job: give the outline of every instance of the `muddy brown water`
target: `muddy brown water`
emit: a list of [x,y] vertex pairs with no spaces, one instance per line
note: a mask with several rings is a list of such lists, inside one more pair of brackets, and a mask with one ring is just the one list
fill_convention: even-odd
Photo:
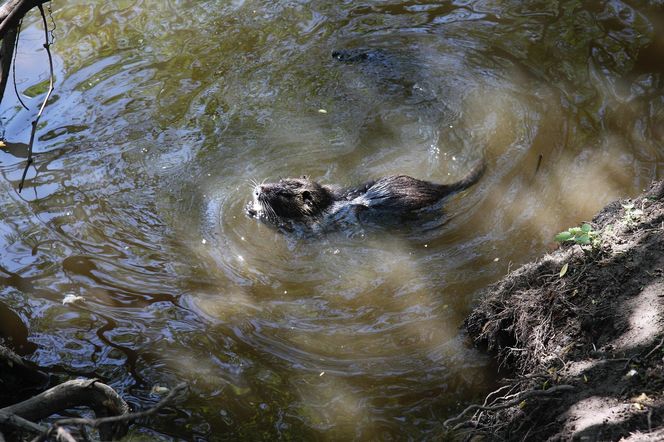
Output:
[[[638,194],[654,178],[662,178],[664,131],[664,11],[648,2],[56,2],[53,11],[57,89],[40,123],[34,164],[23,192],[16,192],[24,165],[31,118],[34,116],[47,79],[42,32],[37,15],[26,18],[16,61],[17,86],[30,110],[20,108],[10,85],[0,110],[5,146],[0,149],[0,297],[26,324],[32,361],[67,375],[96,376],[108,381],[136,407],[150,406],[159,397],[150,392],[155,385],[169,386],[186,379],[193,392],[176,414],[132,427],[132,437],[185,439],[425,439],[441,432],[441,422],[466,404],[479,400],[493,385],[495,374],[489,359],[469,346],[459,327],[481,289],[512,268],[546,251],[555,232],[587,219],[613,198]],[[325,182],[346,185],[397,172],[439,182],[454,181],[479,158],[487,158],[488,172],[478,185],[448,200],[440,217],[416,228],[356,230],[303,239],[289,238],[244,217],[243,207],[250,197],[249,181],[306,174]],[[350,65],[331,58],[333,49],[373,50],[378,56]],[[84,301],[63,305],[67,293],[83,297]],[[11,333],[30,350],[21,330]]]

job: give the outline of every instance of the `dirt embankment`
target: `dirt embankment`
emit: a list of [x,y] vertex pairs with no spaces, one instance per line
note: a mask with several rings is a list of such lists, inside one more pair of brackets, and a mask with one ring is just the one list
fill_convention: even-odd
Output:
[[505,379],[501,389],[488,396],[484,406],[467,409],[464,416],[446,423],[470,437],[492,440],[664,440],[664,182],[659,182],[637,200],[614,202],[603,209],[590,223],[597,238],[594,244],[582,245],[569,243],[552,253],[511,273],[489,289],[465,324],[468,331],[477,344],[495,352],[502,366],[513,379]]

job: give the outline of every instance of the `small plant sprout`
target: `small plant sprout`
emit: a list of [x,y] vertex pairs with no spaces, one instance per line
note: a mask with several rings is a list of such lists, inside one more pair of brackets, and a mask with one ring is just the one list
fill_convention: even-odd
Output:
[[597,246],[599,242],[599,232],[592,229],[590,224],[585,223],[580,227],[573,227],[565,231],[559,233],[554,237],[555,241],[562,243],[565,242],[572,242],[581,245],[590,245]]
[[633,203],[623,204],[623,208],[625,212],[623,218],[623,222],[627,225],[632,225],[636,223],[641,217],[644,213],[642,209],[635,208],[635,206]]

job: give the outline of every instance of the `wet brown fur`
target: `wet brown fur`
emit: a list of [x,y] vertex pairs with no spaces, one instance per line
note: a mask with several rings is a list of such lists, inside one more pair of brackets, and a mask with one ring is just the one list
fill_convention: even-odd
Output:
[[292,222],[309,225],[319,222],[326,217],[331,217],[349,208],[366,209],[398,216],[406,215],[433,205],[450,194],[466,189],[478,181],[486,169],[484,163],[480,162],[460,181],[449,184],[438,184],[413,178],[405,175],[386,176],[375,181],[368,182],[360,186],[342,190],[334,186],[322,185],[306,177],[282,179],[278,182],[258,185],[254,190],[254,202],[247,205],[247,214],[276,225],[281,225],[286,222]]

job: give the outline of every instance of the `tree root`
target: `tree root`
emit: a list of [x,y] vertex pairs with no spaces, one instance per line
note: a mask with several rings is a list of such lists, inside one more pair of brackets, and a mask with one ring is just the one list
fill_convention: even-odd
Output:
[[[570,385],[559,385],[546,390],[528,390],[515,395],[512,395],[510,400],[491,406],[474,404],[469,406],[465,409],[457,416],[446,420],[443,424],[446,427],[450,427],[452,424],[461,420],[463,416],[472,411],[480,410],[485,411],[495,411],[511,407],[519,404],[528,398],[554,395],[566,391],[570,391],[574,389],[574,387]],[[462,422],[453,427],[455,431],[463,426],[468,422]],[[506,398],[497,398],[500,399],[507,399]]]

